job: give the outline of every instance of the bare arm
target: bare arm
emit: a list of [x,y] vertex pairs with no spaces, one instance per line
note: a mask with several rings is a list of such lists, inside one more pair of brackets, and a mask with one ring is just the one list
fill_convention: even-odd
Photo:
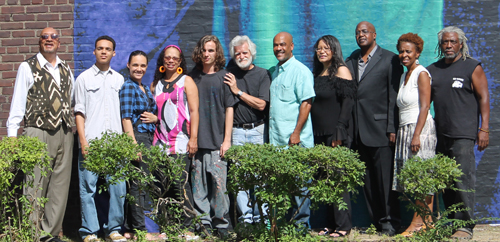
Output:
[[289,145],[296,145],[300,143],[300,134],[305,123],[306,122],[309,115],[312,103],[312,98],[305,100],[301,103],[299,111],[299,113],[296,126],[294,130],[289,139]]
[[76,125],[80,143],[81,147],[81,151],[84,158],[88,154],[87,149],[89,146],[85,136],[85,117],[82,113],[78,112],[77,112],[75,116]]
[[472,85],[479,104],[481,123],[481,127],[479,131],[477,136],[477,140],[478,150],[482,151],[488,147],[489,143],[489,117],[490,113],[488,83],[483,68],[479,64],[475,69],[472,75]]
[[[244,92],[243,93],[239,98],[251,107],[260,111],[264,110],[266,106],[266,101],[256,97],[250,95]],[[225,80],[224,83],[228,85],[231,91],[234,95],[238,95],[237,94],[240,90],[237,86],[237,82],[234,75],[232,73],[228,73],[224,76]]]
[[234,111],[233,107],[228,107],[226,108],[225,117],[225,129],[224,140],[220,150],[220,157],[224,157],[225,152],[231,147],[231,141],[232,135],[233,121]]
[[122,121],[123,131],[129,135],[129,136],[133,138],[135,144],[137,144],[137,142],[135,138],[132,122],[130,118],[123,118]]
[[187,98],[189,108],[190,120],[190,137],[189,141],[187,145],[187,150],[189,153],[189,157],[193,157],[196,153],[198,149],[197,143],[198,141],[199,114],[199,99],[197,86],[194,82],[190,76],[186,76],[185,81],[185,91]]
[[420,148],[420,135],[423,128],[425,124],[430,107],[431,91],[430,78],[428,74],[424,71],[419,74],[418,81],[418,86],[419,104],[420,106],[416,126],[411,143],[412,152],[418,152]]

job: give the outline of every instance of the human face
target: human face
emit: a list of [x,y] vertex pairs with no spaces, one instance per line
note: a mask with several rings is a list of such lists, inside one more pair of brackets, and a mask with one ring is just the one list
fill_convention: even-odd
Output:
[[168,72],[174,72],[179,67],[181,62],[180,57],[180,52],[174,47],[170,47],[165,50],[164,60],[163,58],[163,64],[164,66]]
[[291,36],[284,33],[280,33],[274,37],[273,44],[273,48],[274,54],[278,61],[280,66],[293,56],[292,52],[294,47]]
[[371,24],[367,22],[362,22],[357,25],[355,33],[356,33],[356,41],[358,45],[360,48],[365,47],[369,47],[375,44],[376,34],[375,30],[372,24]]
[[130,76],[131,79],[136,82],[141,81],[146,71],[148,65],[147,64],[147,59],[145,56],[141,55],[137,55],[132,57],[129,63],[127,63],[127,67],[129,68]]
[[235,61],[238,66],[242,69],[244,70],[248,70],[252,63],[253,59],[251,52],[250,54],[248,43],[244,42],[241,46],[234,46],[234,51]]
[[398,49],[400,62],[405,66],[409,68],[414,65],[415,61],[419,58],[420,54],[421,53],[417,53],[416,47],[414,43],[408,42],[401,42]]
[[110,61],[111,61],[112,57],[114,57],[116,53],[113,49],[113,45],[111,41],[102,39],[104,40],[100,40],[96,43],[96,47],[93,53],[96,57],[96,62],[101,65],[109,65]]
[[333,53],[328,45],[322,40],[320,40],[315,51],[316,51],[316,54],[319,61],[320,62],[324,64],[330,63],[332,59]]
[[216,46],[215,42],[211,41],[209,41],[205,43],[205,44],[202,51],[203,61],[202,59],[203,65],[209,66],[214,64],[216,60]]
[[[43,29],[40,35],[39,42],[40,51],[42,54],[47,53],[57,53],[58,48],[60,47],[60,43],[59,38],[53,39],[52,36],[54,35],[58,35],[58,33],[55,29],[51,28],[46,28],[44,29]],[[44,39],[40,36],[46,35],[50,36],[46,39]]]
[[446,60],[450,60],[453,61],[457,59],[457,56],[459,59],[460,51],[462,48],[462,44],[461,44],[457,33],[453,32],[447,32],[442,35],[442,39],[440,45],[441,50],[444,55]]

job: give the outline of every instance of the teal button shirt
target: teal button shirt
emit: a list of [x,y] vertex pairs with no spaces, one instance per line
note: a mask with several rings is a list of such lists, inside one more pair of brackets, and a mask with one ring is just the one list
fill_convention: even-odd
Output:
[[[290,137],[296,126],[299,114],[300,105],[304,101],[315,97],[314,86],[314,79],[310,69],[297,60],[293,56],[281,66],[277,65],[272,75],[272,79],[270,91],[269,136],[270,143],[276,145],[287,145]],[[306,122],[300,134],[301,145],[310,148],[314,146],[311,118],[309,114]]]

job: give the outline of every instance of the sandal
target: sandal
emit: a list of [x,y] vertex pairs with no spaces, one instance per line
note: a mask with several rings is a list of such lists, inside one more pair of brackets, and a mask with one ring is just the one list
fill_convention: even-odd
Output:
[[319,236],[326,236],[330,234],[331,233],[333,233],[331,229],[325,227],[324,229],[319,232],[318,233]]
[[473,237],[473,235],[471,231],[467,229],[463,228],[459,228],[451,237],[451,239],[458,240],[471,240]]
[[349,231],[336,231],[338,230],[335,231],[331,233],[330,234],[329,236],[334,238],[338,238],[347,236],[349,233]]

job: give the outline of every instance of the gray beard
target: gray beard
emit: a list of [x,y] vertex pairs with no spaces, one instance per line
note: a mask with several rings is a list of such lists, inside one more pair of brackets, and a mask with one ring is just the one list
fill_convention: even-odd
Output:
[[243,69],[247,69],[252,63],[253,59],[254,58],[250,57],[248,58],[247,59],[247,64],[244,64],[244,65],[240,63],[241,62],[237,60],[235,61],[239,68]]

